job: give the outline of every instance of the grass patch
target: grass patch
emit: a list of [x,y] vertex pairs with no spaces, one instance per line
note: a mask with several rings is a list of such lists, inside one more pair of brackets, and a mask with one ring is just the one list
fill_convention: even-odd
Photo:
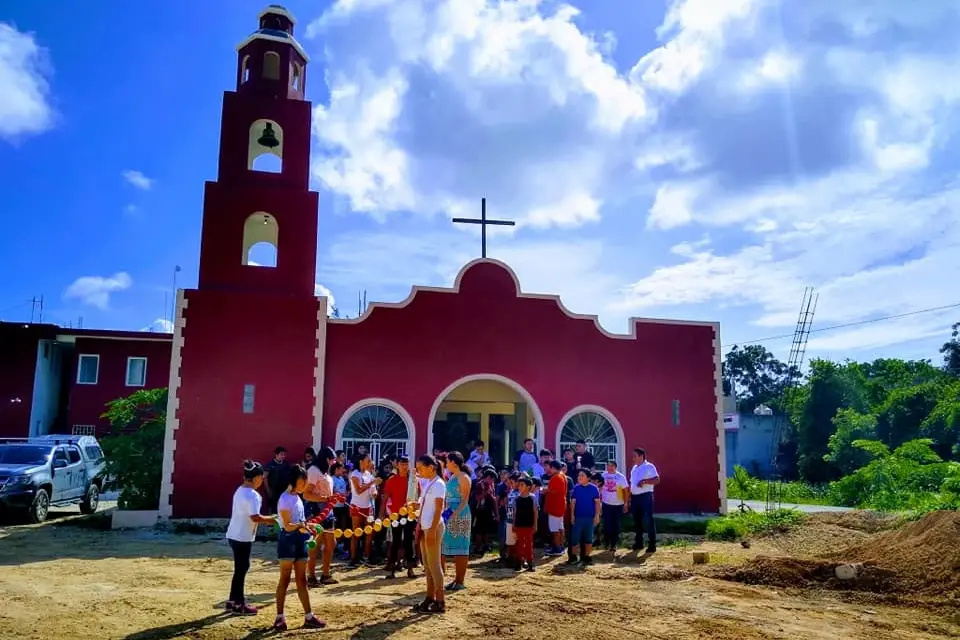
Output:
[[733,541],[749,536],[770,533],[784,532],[804,521],[806,516],[799,511],[791,509],[781,509],[770,512],[745,512],[720,517],[709,521],[706,526],[706,535],[708,539]]

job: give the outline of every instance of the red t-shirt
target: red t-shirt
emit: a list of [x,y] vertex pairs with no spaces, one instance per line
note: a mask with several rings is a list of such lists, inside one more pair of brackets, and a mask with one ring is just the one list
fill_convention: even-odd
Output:
[[395,512],[407,503],[407,489],[408,479],[395,474],[388,478],[384,485],[384,498],[387,503],[389,512]]
[[544,508],[548,515],[556,517],[564,517],[566,513],[567,497],[567,481],[563,473],[557,472],[548,481]]

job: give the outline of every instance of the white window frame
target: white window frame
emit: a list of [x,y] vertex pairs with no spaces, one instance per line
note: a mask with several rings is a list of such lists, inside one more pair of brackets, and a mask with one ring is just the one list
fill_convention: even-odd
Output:
[[[81,385],[97,385],[99,378],[99,370],[100,358],[99,354],[78,354],[77,367],[76,384]],[[88,381],[84,381],[81,379],[82,369],[82,362],[84,358],[94,358],[96,361],[96,374],[94,379],[92,382]]]
[[[140,388],[145,387],[147,370],[147,357],[139,356],[133,356],[127,358],[125,374],[125,387],[136,387]],[[143,380],[139,383],[130,383],[130,367],[133,360],[143,360]]]

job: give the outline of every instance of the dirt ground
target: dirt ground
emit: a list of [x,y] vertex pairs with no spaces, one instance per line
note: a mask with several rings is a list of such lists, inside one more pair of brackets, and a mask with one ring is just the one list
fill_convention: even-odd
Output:
[[[748,549],[738,543],[667,542],[649,559],[624,550],[596,555],[597,564],[585,570],[570,570],[559,561],[542,562],[536,573],[513,574],[482,560],[472,561],[465,591],[449,596],[446,615],[429,617],[412,615],[409,608],[422,597],[423,579],[386,581],[379,569],[335,570],[341,584],[311,590],[315,611],[329,623],[324,631],[300,631],[301,609],[293,591],[288,597],[289,635],[340,638],[512,637],[529,639],[566,637],[671,639],[846,638],[894,639],[960,637],[960,617],[948,602],[905,603],[888,595],[821,589],[788,589],[746,585],[714,577],[729,567],[743,566],[758,555],[829,553],[842,544],[874,534],[819,519],[808,526],[808,535],[798,530],[779,538],[754,540]],[[111,532],[69,526],[62,521],[40,526],[0,527],[0,639],[67,638],[174,638],[233,639],[270,637],[277,569],[271,543],[257,543],[246,589],[262,614],[245,618],[226,616],[219,608],[227,593],[232,567],[229,550],[218,535],[185,535],[148,531]],[[695,549],[712,553],[709,565],[693,567],[690,553]]]

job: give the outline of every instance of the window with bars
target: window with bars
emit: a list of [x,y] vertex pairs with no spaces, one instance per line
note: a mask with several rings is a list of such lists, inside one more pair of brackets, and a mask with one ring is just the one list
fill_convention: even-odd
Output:
[[615,429],[608,419],[599,413],[591,411],[584,411],[573,416],[564,423],[560,436],[560,450],[556,454],[561,457],[565,449],[575,450],[576,442],[581,439],[585,441],[586,449],[594,456],[596,468],[602,469],[608,460],[620,460],[620,451],[623,444],[619,442]]
[[72,435],[89,436],[95,436],[97,430],[95,425],[73,425],[71,431]]
[[374,404],[360,408],[349,417],[343,428],[340,445],[350,458],[354,457],[357,446],[364,445],[375,461],[387,455],[401,455],[407,453],[409,434],[407,425],[398,413],[392,409],[382,405]]

